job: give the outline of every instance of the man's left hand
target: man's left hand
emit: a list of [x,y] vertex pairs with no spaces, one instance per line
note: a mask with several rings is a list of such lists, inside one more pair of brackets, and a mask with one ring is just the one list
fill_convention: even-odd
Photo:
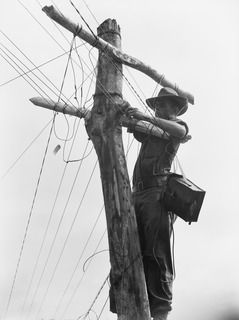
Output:
[[134,118],[140,120],[146,120],[146,118],[145,114],[144,114],[140,111],[139,110],[139,109],[131,107],[129,107],[128,109],[127,107],[126,114],[126,115],[130,117],[130,118]]

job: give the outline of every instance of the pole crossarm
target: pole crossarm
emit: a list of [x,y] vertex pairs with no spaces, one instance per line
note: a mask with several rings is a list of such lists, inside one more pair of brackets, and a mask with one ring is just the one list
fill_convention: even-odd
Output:
[[169,87],[177,91],[180,96],[187,98],[189,103],[194,104],[194,96],[190,93],[182,90],[174,83],[166,79],[164,75],[159,73],[154,69],[148,65],[137,59],[123,52],[100,37],[83,29],[83,26],[71,21],[61,13],[54,8],[54,6],[45,6],[42,10],[53,20],[74,34],[74,35],[79,37],[86,42],[100,50],[105,52],[111,56],[115,59],[126,65],[131,67],[145,74],[151,78],[164,87]]
[[[90,110],[82,108],[77,108],[73,106],[60,102],[55,102],[50,99],[39,97],[34,97],[30,99],[29,99],[34,105],[48,109],[65,114],[81,118],[86,118],[87,116],[90,112]],[[140,132],[152,135],[158,137],[166,139],[170,138],[169,137],[169,135],[163,131],[163,130],[156,126],[148,122],[134,119],[130,119],[124,116],[122,116],[120,122],[123,127],[132,128],[137,131]]]
[[34,97],[29,99],[34,105],[42,107],[48,109],[65,114],[81,118],[85,118],[89,110],[82,108],[77,108],[68,104],[61,102],[56,102],[52,100],[47,98],[38,97]]

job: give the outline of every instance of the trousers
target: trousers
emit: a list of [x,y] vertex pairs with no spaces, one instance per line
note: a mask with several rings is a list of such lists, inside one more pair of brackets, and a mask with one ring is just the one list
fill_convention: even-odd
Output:
[[[133,193],[133,200],[137,222],[145,276],[150,308],[151,316],[155,317],[163,312],[167,312],[171,310],[172,298],[172,286],[174,274],[171,247],[171,237],[173,228],[173,224],[176,220],[176,216],[166,211],[162,203],[162,197],[163,193],[161,187],[154,187]],[[116,313],[115,301],[112,290],[110,290],[110,311]]]
[[172,288],[174,273],[171,245],[171,238],[173,229],[173,225],[177,217],[171,213],[167,212],[162,203],[163,191],[161,187],[155,187],[148,189],[133,193],[133,198],[138,228],[145,275],[149,301],[151,316],[155,317],[162,312],[171,310],[172,298]]

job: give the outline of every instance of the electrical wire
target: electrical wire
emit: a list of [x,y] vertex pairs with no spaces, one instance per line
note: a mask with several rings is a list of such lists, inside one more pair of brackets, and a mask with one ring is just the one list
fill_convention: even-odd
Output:
[[83,265],[83,272],[85,272],[86,268],[85,267],[88,262],[88,261],[92,261],[90,260],[98,254],[105,252],[109,252],[109,249],[104,249],[102,250],[101,250],[97,252],[94,253],[86,259]]
[[[60,91],[62,96],[63,95],[66,100],[65,102],[62,98],[61,100],[65,103],[69,101],[68,100],[62,93],[62,88],[59,90],[55,84],[38,68],[37,67],[36,65],[12,40],[1,30],[0,29],[0,33],[4,35],[4,36],[19,52],[34,66],[35,70],[39,71],[42,76],[59,92],[57,94],[54,90],[53,90],[42,80],[32,71],[32,74],[38,78],[46,87],[58,97]],[[29,72],[30,70],[22,61],[21,63],[27,68]],[[69,55],[71,55],[72,48],[70,48],[68,56]],[[21,61],[12,53],[10,53],[19,61]],[[7,51],[10,52],[12,51],[9,50],[4,46]],[[73,104],[72,105],[75,109],[75,107]]]
[[52,118],[51,120],[46,123],[46,124],[34,138],[20,154],[16,159],[16,160],[12,162],[12,163],[4,173],[1,177],[0,180],[1,182],[4,179],[15,166],[19,161],[31,147],[34,143],[43,133],[45,131],[52,121]]
[[50,32],[45,28],[43,24],[40,23],[40,22],[31,12],[22,2],[23,1],[18,0],[17,1],[28,13],[41,27],[50,37],[55,43],[57,43],[60,48],[65,52],[65,50],[63,46],[61,46],[61,44],[56,40],[54,36],[52,36]]
[[[37,283],[37,285],[32,298],[28,313],[28,316],[34,303],[35,299],[40,287],[41,282],[45,273],[47,266],[49,262],[50,257],[54,247],[56,240],[58,234],[65,215],[67,207],[73,191],[76,181],[82,165],[82,161],[81,161],[77,170],[77,172],[70,190],[64,209],[62,213],[59,221],[57,227],[54,237],[47,255],[40,277]],[[83,154],[83,156],[86,151],[88,146],[88,142],[87,144]],[[53,204],[53,209],[51,210],[54,210],[54,206]]]
[[[64,48],[55,38],[40,22],[31,12],[20,0],[17,0],[19,3],[28,13],[41,27],[50,37],[64,52],[64,53],[68,53]],[[62,31],[58,28],[57,28],[58,30],[64,38],[68,43],[69,44],[70,44],[69,40],[66,38]],[[87,64],[82,57],[82,61],[87,68],[91,71]],[[83,46],[87,46],[86,45],[83,41],[82,44]],[[55,22],[51,20],[52,23],[55,24]],[[75,60],[74,63],[79,66],[77,62],[76,64]],[[37,1],[38,3],[40,2],[38,1]]]
[[[79,258],[72,274],[69,281],[68,282],[63,294],[57,305],[56,311],[55,312],[52,318],[55,318],[57,313],[59,309],[62,304],[62,302],[66,293],[69,288],[75,274],[77,270],[82,257],[90,238],[92,235],[96,224],[94,224],[93,230],[92,230],[84,248],[82,254],[81,252],[80,258]],[[73,293],[70,298],[65,309],[64,310],[62,316],[61,314],[61,319],[63,319],[74,297],[80,286],[85,275],[85,273],[83,273],[83,275],[77,285],[73,292]],[[106,228],[97,246],[92,255],[93,256],[94,256],[106,232]],[[126,150],[126,156],[128,155],[129,151],[131,148],[134,141],[134,139],[133,138],[131,142],[128,146]],[[85,271],[87,271],[88,267],[89,267],[90,263],[89,263]],[[97,224],[98,218],[99,216],[98,215],[96,222]],[[101,212],[104,207],[104,205],[101,210]]]
[[52,121],[52,125],[49,134],[47,142],[42,161],[38,178],[34,194],[33,199],[28,218],[21,247],[17,263],[10,292],[8,299],[7,306],[5,314],[5,317],[7,317],[8,312],[11,301],[14,288],[16,282],[17,276],[21,261],[24,248],[27,237],[28,232],[35,203],[38,192],[42,174],[49,146],[54,124],[55,116],[54,117]]
[[[8,301],[7,311],[10,303],[10,301],[12,292],[13,288],[13,286],[10,294],[9,303]],[[4,52],[1,48],[2,52],[3,52],[8,56],[8,58],[12,60],[9,55],[6,54],[6,52]],[[6,60],[6,59],[2,54],[1,56]],[[15,285],[15,280],[16,276],[15,274],[14,283]],[[16,70],[17,70],[15,67],[13,68]],[[32,80],[29,76],[28,77]],[[4,47],[6,48],[5,45]],[[19,58],[18,60],[20,61]],[[13,66],[11,63],[10,64]],[[18,67],[20,68],[19,65]],[[29,83],[31,84],[30,81]],[[20,264],[20,259],[19,262]],[[7,62],[9,62],[8,60]],[[17,268],[18,270],[18,267]]]
[[[0,44],[5,50],[1,49],[2,53],[3,51],[7,57],[14,63],[15,63],[20,70],[24,72],[27,77],[31,79],[31,80],[43,93],[49,97],[49,96],[34,80],[25,72],[24,71],[21,66],[11,58],[6,52],[6,51],[10,54],[19,62],[26,68],[29,70],[29,69],[20,59],[1,43]],[[54,93],[55,93],[50,87],[45,84],[43,80],[42,80],[36,75],[35,75],[33,71],[32,74],[33,75],[49,89]]]
[[[137,97],[138,97],[142,104],[144,106],[150,111],[151,111],[141,98],[140,96],[134,88],[133,86],[127,78],[122,71],[118,66],[113,59],[114,58],[111,58],[106,50],[102,50],[108,59],[108,63],[109,62],[121,73],[123,77],[127,82],[127,83],[136,96]],[[77,9],[72,0],[69,0],[69,1],[79,15],[86,25],[87,27],[95,38],[96,38],[96,41],[98,41],[98,38],[90,27],[86,20],[80,12],[79,9]],[[93,16],[95,20],[96,22],[97,20],[97,19],[89,8],[89,6],[87,6],[88,9]],[[101,26],[99,26],[97,27],[101,28]]]
[[[155,116],[152,112],[144,102],[129,81],[122,72],[123,71],[119,70],[129,86],[136,96],[146,109],[150,113],[152,117],[156,117]],[[73,6],[77,12],[81,17],[89,29],[90,31],[95,37],[97,40],[97,37],[92,30],[89,25],[79,11],[73,3],[74,2],[70,1]],[[105,52],[105,53],[108,58],[109,62],[111,62],[115,67],[119,69],[117,65],[114,63],[113,59],[110,58],[107,52]],[[88,9],[93,16],[95,20],[96,22],[97,20],[91,11],[87,5],[87,7]],[[101,84],[98,83],[96,84],[101,86]],[[62,12],[57,8],[60,13]],[[61,33],[60,29],[58,29]],[[55,2],[53,1],[52,1],[53,3]],[[53,22],[54,24],[56,23],[54,22]],[[39,1],[38,2],[39,4]]]
[[[103,205],[96,219],[89,235],[87,239],[79,257],[71,275],[64,290],[58,303],[53,317],[51,318],[55,318],[58,311],[65,297],[68,290],[79,267],[80,263],[88,245],[99,220],[102,214],[104,207]],[[104,235],[106,231],[107,230],[105,230]],[[101,240],[104,238],[102,236],[102,238]],[[101,243],[101,241],[99,242]]]
[[[84,76],[84,69],[82,64],[81,63],[82,79],[81,84],[80,89],[81,87],[81,93],[80,102],[78,101],[77,92],[78,94],[78,89],[76,83],[76,76],[74,67],[71,55],[70,58],[71,58],[70,60],[72,71],[73,71],[74,85],[75,92],[74,93],[74,98],[77,103],[78,107],[78,109],[80,109],[82,105],[83,96],[83,92]],[[65,161],[65,151],[67,140],[69,139],[68,136],[68,132],[66,138],[67,138],[64,143],[63,154],[63,161]],[[74,46],[74,43],[76,48],[76,44],[75,37],[73,38],[72,47],[72,51],[73,49],[73,44]],[[68,157],[68,162],[76,162],[77,160],[75,161],[69,160],[69,158]],[[75,126],[76,121],[75,119],[74,124]],[[64,114],[65,118],[67,117]],[[74,133],[74,128],[73,131]]]
[[[97,300],[104,287],[108,280],[109,276],[109,274],[108,274],[103,283],[99,289],[96,295],[96,296],[93,301],[91,305],[88,310],[84,316],[84,318],[91,312],[92,308]],[[78,320],[83,317],[81,316],[79,316],[75,319]]]
[[54,268],[53,273],[48,284],[42,300],[41,301],[40,306],[37,313],[37,318],[42,308],[47,296],[52,282],[54,278],[58,267],[64,252],[67,243],[76,220],[78,216],[79,212],[89,186],[94,173],[97,165],[98,163],[98,159],[95,163],[89,179],[85,188],[84,192],[77,210],[70,227],[68,231],[67,236],[62,247],[60,255]]
[[[67,54],[69,54],[69,51],[67,51],[50,59],[31,69],[30,69],[22,74],[21,74],[6,81],[0,84],[0,87],[2,87],[16,80],[24,75],[29,74],[27,73],[32,73],[33,71],[38,70],[42,67],[62,57]],[[82,44],[78,46],[78,48],[83,45],[84,44]]]
[[[25,295],[23,304],[21,310],[21,314],[23,313],[25,308],[26,302],[30,292],[35,274],[38,266],[43,249],[48,233],[54,210],[55,210],[56,203],[58,199],[63,182],[64,176],[65,178],[66,171],[68,167],[68,162],[64,165],[64,169],[57,190],[52,209],[51,210],[47,224],[41,243],[40,247],[35,264],[34,265],[29,284]],[[78,131],[80,123],[80,121],[79,120],[75,135],[74,139],[72,142],[71,148],[69,152],[68,158],[70,157],[75,141],[76,135]]]
[[[103,85],[99,82],[101,81],[98,81],[97,84],[98,87],[105,93]],[[88,65],[87,65],[83,59],[82,60],[84,63],[88,68],[89,69]],[[112,61],[114,60],[111,60],[109,61],[115,65],[116,64]],[[61,10],[60,12],[59,8],[56,9],[61,13]],[[62,33],[60,34],[64,34],[59,30],[61,29],[57,29]],[[111,98],[111,97],[109,94],[108,98]],[[92,30],[90,29],[92,33],[93,34],[94,34]],[[96,39],[98,38],[94,35],[96,38]],[[54,20],[53,23],[55,24]],[[113,100],[111,99],[112,101],[113,103]],[[52,2],[54,3],[53,0]],[[107,52],[106,54],[108,55]],[[27,11],[29,11],[28,9]],[[85,46],[86,48],[86,45]]]
[[[64,71],[63,80],[61,86],[60,92],[62,92],[64,85],[68,69],[71,59],[71,57],[75,36],[73,36],[72,43],[71,41],[69,53],[66,66]],[[67,139],[63,139],[61,138],[57,135],[55,125],[54,127],[54,131],[55,135],[59,140],[64,141],[71,140],[73,136],[68,140],[69,128],[69,123],[67,118],[65,114],[63,113],[65,119],[67,124]],[[61,100],[61,96],[59,95],[57,103],[58,102]]]
[[109,296],[107,296],[107,298],[102,308],[98,317],[98,320],[100,319],[103,312],[109,299]]
[[[130,83],[129,84],[135,92],[135,93],[138,97],[139,99],[140,97],[137,93],[135,89],[134,89]],[[143,104],[145,103],[142,101],[140,101],[144,103]],[[126,79],[128,82],[127,78]],[[91,29],[91,31],[92,31],[92,30]],[[146,107],[147,107],[147,106],[146,105]]]
[[90,8],[85,1],[86,0],[82,0],[85,5],[92,16],[98,26],[99,26],[99,23],[96,17]]
[[[79,258],[72,274],[64,291],[63,295],[59,301],[55,312],[52,318],[55,318],[57,313],[59,309],[62,304],[63,299],[66,294],[67,290],[68,290],[79,265],[80,262],[83,254],[86,248],[86,246],[85,246],[82,253],[81,252],[80,258]],[[61,319],[63,319],[78,290],[79,290],[79,288],[85,275],[85,273],[84,272],[80,280],[77,284],[68,302],[66,307],[63,312],[60,318]],[[105,228],[105,230],[97,246],[92,255],[93,256],[94,256],[107,230]],[[133,138],[131,142],[128,146],[126,151],[126,155],[128,155],[128,153],[132,146],[132,144],[134,141],[134,139]],[[86,243],[86,245],[88,244],[89,240],[93,233],[94,229],[96,224],[95,224],[94,225],[93,230],[92,230],[88,239]],[[91,260],[87,267],[85,271],[86,272],[91,262]],[[105,207],[103,206],[101,210]],[[97,223],[99,215],[96,222]]]
[[[26,229],[19,257],[15,273],[12,286],[7,305],[6,314],[7,314],[11,300],[12,294],[16,280],[17,274],[19,267],[21,259],[24,246],[28,230],[30,223],[31,218],[33,209],[35,202],[39,185],[45,159],[49,144],[50,140],[50,139],[54,125],[54,123],[56,114],[55,112],[50,133],[48,140],[47,146],[44,157],[40,173],[39,178],[37,184],[36,190],[34,196],[32,205],[28,220]],[[61,88],[60,93],[61,95],[61,91],[62,91],[65,78],[65,72],[63,79]],[[11,59],[5,52],[4,53]]]
[[[49,258],[49,255],[51,253],[51,249],[48,255],[48,258]],[[43,269],[43,272],[42,275],[43,275],[44,272],[45,270],[45,268]],[[38,289],[35,291],[34,297]],[[38,262],[38,260],[35,266],[35,268]],[[89,142],[87,143],[87,147]],[[83,157],[82,159],[86,157]],[[46,264],[45,264],[45,267],[46,267]],[[41,280],[42,276],[41,277],[40,280]],[[62,88],[64,87],[62,86]],[[46,261],[47,263],[48,261]],[[64,78],[63,81],[64,81]],[[48,223],[49,226],[49,223]],[[40,250],[40,251],[42,251]],[[65,73],[66,74],[66,73]],[[55,205],[55,204],[54,204]],[[50,221],[49,221],[50,222]],[[47,231],[46,231],[47,232]],[[35,270],[34,270],[35,271]],[[35,272],[34,273],[35,273]],[[34,300],[33,300],[34,301]]]
[[[13,291],[15,284],[18,271],[24,247],[31,218],[36,198],[39,185],[45,159],[49,144],[52,131],[54,127],[54,125],[56,113],[55,112],[50,133],[48,140],[47,146],[44,157],[37,185],[33,200],[32,206],[30,212],[23,240],[20,252],[14,277],[10,293],[8,300],[6,311],[6,315],[7,315],[9,308],[12,296]],[[12,60],[10,56],[2,49],[0,47],[0,50],[22,70],[16,62]],[[8,62],[9,62],[5,57],[1,54],[2,57]],[[65,77],[65,73],[64,75],[63,81],[62,83],[64,83]],[[63,84],[62,85],[61,89],[60,94],[63,88]],[[35,82],[27,75],[34,83],[35,85]],[[44,92],[39,86],[38,87]],[[2,45],[5,49],[6,47]],[[19,59],[17,60],[21,62]],[[14,69],[16,70],[15,66]]]
[[[110,63],[121,73],[127,84],[131,90],[135,95],[137,99],[141,102],[145,109],[145,111],[147,111],[151,114],[152,118],[155,118],[155,115],[148,106],[147,106],[138,93],[130,82],[119,67],[114,61],[113,58],[111,58],[106,50],[102,50],[107,58],[109,63]],[[84,18],[80,12],[76,7],[71,0],[69,0],[72,5],[85,23],[88,28],[93,35],[96,39],[97,42],[98,40],[98,38],[97,37],[89,26],[89,25]],[[144,126],[144,123],[143,124]]]
[[[86,274],[86,272],[90,266],[92,261],[91,259],[80,279],[77,283],[74,290],[73,291],[70,297],[64,310],[59,319],[64,319],[65,315],[69,308],[80,286]],[[99,247],[103,240],[107,230],[106,227],[100,239],[99,240],[97,245],[93,253],[93,256],[96,253]]]
[[[44,96],[41,92],[43,90],[34,82],[28,74],[21,75],[21,76],[38,94],[44,99],[45,99],[47,95],[50,100],[52,99],[46,94]],[[0,52],[0,56],[15,70],[18,74],[21,74],[18,69],[14,66],[14,63],[18,67],[17,63],[12,60],[11,57],[8,56],[2,48],[0,48],[0,51],[1,51],[9,58],[9,60]],[[35,85],[39,88],[38,89],[34,86]],[[28,77],[26,78],[25,79],[25,75]],[[33,82],[34,84],[34,85],[31,83]],[[30,80],[26,79],[29,78]],[[39,90],[40,88],[41,91],[39,91]],[[21,69],[20,66],[19,68]]]

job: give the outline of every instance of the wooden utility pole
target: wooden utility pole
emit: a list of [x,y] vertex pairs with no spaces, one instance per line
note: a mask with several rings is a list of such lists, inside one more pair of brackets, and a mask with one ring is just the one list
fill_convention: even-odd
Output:
[[[136,221],[131,198],[131,192],[123,146],[120,119],[121,113],[116,104],[122,103],[122,64],[111,59],[105,51],[100,51],[99,53],[96,89],[94,97],[94,105],[92,109],[91,116],[86,125],[87,131],[93,143],[98,156],[100,168],[105,207],[108,232],[109,247],[110,253],[112,287],[115,299],[118,319],[122,320],[137,319],[139,320],[150,319],[144,275],[139,243]],[[98,27],[98,35],[106,41],[118,48],[121,48],[121,41],[120,30],[115,20],[108,19]]]
[[[111,283],[115,299],[118,320],[150,320],[150,314],[146,287],[134,209],[132,202],[131,191],[122,139],[122,125],[129,126],[131,121],[123,118],[118,106],[122,102],[122,62],[146,74],[164,86],[173,87],[180,94],[185,97],[193,104],[194,100],[192,95],[180,89],[170,82],[162,75],[158,74],[155,70],[136,59],[125,54],[121,50],[121,42],[120,29],[115,20],[108,19],[100,25],[97,31],[97,36],[87,32],[80,26],[70,21],[52,7],[43,7],[44,12],[54,20],[73,33],[89,43],[99,49],[98,69],[96,87],[94,98],[94,106],[86,118],[86,130],[94,145],[99,161],[104,199],[108,232],[110,260],[111,266]],[[59,103],[54,104],[48,101],[37,98],[30,99],[34,104],[84,118],[87,113],[83,110],[75,110],[69,106]],[[139,131],[147,132],[148,128],[143,122],[137,122],[136,126]],[[154,135],[162,136],[162,131],[150,125],[150,129]]]

